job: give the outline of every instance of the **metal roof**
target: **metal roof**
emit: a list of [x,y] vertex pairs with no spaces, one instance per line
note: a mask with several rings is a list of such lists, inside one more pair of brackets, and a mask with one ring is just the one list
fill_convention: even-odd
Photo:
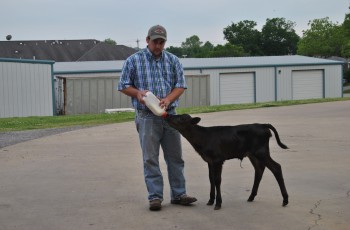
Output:
[[23,59],[7,58],[0,58],[0,62],[11,62],[26,63],[43,64],[53,64],[56,63],[52,60],[39,60],[27,59]]
[[338,64],[342,64],[343,62],[336,61],[325,59],[309,57],[305,56],[293,55],[291,56],[269,56],[247,57],[236,57],[214,58],[203,58],[205,59],[195,58],[183,59],[181,60],[183,64],[184,68],[201,68],[205,69],[210,68],[228,68],[251,67],[255,67],[278,66],[284,66],[307,65],[321,65]]
[[73,62],[56,62],[54,65],[54,74],[63,74],[74,73],[105,72],[120,72],[122,68],[124,61],[125,60],[117,60],[115,61],[95,61]]
[[[184,69],[209,69],[232,68],[264,67],[293,66],[318,65],[337,65],[342,64],[345,62],[318,58],[296,55],[291,55],[289,56],[270,56],[248,57],[234,57],[212,58],[180,58],[180,62],[182,63]],[[111,72],[120,72],[123,66],[124,60],[119,60],[115,61],[97,61],[75,62],[56,62],[54,65],[54,74],[63,74],[86,73]]]

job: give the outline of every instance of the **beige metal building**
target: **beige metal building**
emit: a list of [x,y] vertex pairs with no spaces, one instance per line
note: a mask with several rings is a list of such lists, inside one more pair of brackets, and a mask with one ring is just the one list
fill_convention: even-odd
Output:
[[[342,97],[342,88],[343,62],[295,55],[291,56],[238,57],[220,58],[196,58],[180,59],[185,71],[186,80],[189,87],[185,92],[180,101],[180,107],[249,103],[316,98],[329,98]],[[56,78],[56,98],[58,113],[66,114],[100,113],[112,108],[128,108],[132,106],[129,98],[116,90],[120,74],[124,61],[105,61],[101,62],[68,62],[54,63],[54,74]]]
[[16,59],[0,58],[0,118],[13,117],[42,116],[52,116],[55,114],[53,90],[53,61],[42,61],[30,60]]

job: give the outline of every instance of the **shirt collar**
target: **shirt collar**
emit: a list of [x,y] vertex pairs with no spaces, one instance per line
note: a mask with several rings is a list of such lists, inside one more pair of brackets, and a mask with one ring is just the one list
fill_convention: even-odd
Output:
[[152,53],[149,49],[147,45],[147,48],[144,50],[146,50],[146,54],[149,59],[152,60],[162,60],[164,57],[164,49],[162,52],[159,58],[160,59],[156,59]]

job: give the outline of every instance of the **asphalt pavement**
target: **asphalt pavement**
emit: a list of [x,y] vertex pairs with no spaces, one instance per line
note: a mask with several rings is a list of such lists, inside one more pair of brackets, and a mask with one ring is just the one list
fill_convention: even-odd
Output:
[[185,164],[185,171],[188,194],[197,197],[198,201],[194,205],[187,207],[170,204],[169,188],[164,157],[160,159],[165,182],[163,208],[158,212],[148,211],[147,191],[144,184],[141,153],[134,122],[130,122],[80,129],[40,138],[0,148],[0,230],[69,230],[144,229],[193,229],[210,230],[242,229],[246,230],[265,229],[317,230],[321,229],[344,230],[350,229],[350,140],[349,136],[350,124],[350,101],[324,103],[200,114],[193,115],[203,118],[199,125],[207,126],[220,125],[234,125],[248,123],[270,123],[278,130],[281,140],[290,148],[286,151],[278,147],[273,136],[270,141],[271,155],[274,160],[281,164],[289,197],[288,207],[282,207],[282,198],[276,181],[270,171],[266,169],[254,202],[247,202],[253,183],[254,171],[248,159],[227,161],[224,166],[222,178],[222,209],[217,211],[205,204],[209,198],[209,183],[207,166],[184,138],[182,139]]

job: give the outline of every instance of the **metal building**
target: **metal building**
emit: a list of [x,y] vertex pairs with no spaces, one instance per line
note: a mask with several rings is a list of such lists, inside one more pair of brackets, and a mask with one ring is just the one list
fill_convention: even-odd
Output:
[[[67,62],[55,63],[55,86],[57,114],[62,114],[66,115],[75,114],[103,113],[106,109],[125,108],[133,108],[129,97],[119,92],[117,87],[122,66],[124,61],[102,61],[94,62]],[[180,107],[201,106],[210,104],[209,98],[209,75],[187,75],[186,78],[188,88],[182,96],[180,103]]]
[[317,98],[329,98],[342,97],[342,90],[343,62],[324,59],[295,55],[291,56],[275,56],[253,57],[221,58],[195,59],[183,59],[183,65],[186,69],[185,74],[206,74],[210,76],[210,104],[213,105],[243,103],[250,103],[276,101]]
[[45,61],[17,59],[0,58],[0,118],[13,117],[42,116],[54,116],[54,101],[55,101],[53,93],[53,67],[54,61]]
[[[180,59],[183,66],[188,87],[180,101],[180,107],[248,103],[303,99],[342,97],[342,88],[343,62],[295,55],[291,56],[238,57],[218,58],[190,58]],[[56,96],[60,101],[57,106],[60,114],[102,113],[106,109],[131,107],[130,98],[118,92],[116,88],[124,61],[103,61],[101,62],[60,62],[54,64],[54,74],[60,87],[56,87]]]

